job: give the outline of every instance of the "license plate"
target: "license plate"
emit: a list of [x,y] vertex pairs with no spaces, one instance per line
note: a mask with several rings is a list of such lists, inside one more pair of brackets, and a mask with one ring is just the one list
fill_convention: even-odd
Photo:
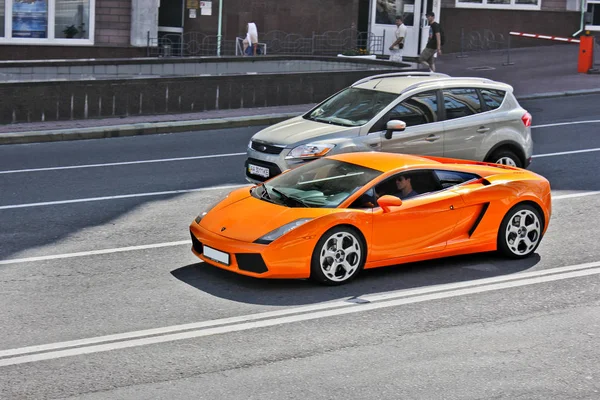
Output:
[[203,255],[208,258],[212,260],[223,264],[228,265],[230,264],[229,259],[229,254],[212,248],[205,245],[203,247]]
[[250,174],[261,176],[267,178],[268,178],[270,172],[268,168],[257,166],[252,164],[248,164],[248,170]]

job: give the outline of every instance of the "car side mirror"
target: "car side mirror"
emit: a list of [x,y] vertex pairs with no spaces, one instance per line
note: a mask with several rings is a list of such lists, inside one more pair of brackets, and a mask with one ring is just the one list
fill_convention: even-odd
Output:
[[385,195],[377,199],[378,206],[379,205],[382,209],[384,213],[386,213],[390,211],[390,207],[394,207],[401,206],[403,201],[399,198],[395,196],[387,195]]
[[406,124],[404,121],[398,120],[389,120],[386,125],[386,129],[385,138],[387,139],[391,139],[393,134],[393,132],[402,131],[406,130]]

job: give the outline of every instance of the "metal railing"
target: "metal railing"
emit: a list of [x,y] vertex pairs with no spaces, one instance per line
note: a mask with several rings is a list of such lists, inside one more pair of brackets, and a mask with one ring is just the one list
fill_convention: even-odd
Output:
[[[385,38],[368,32],[360,32],[354,29],[347,29],[340,31],[329,31],[319,34],[314,33],[307,37],[297,34],[280,31],[272,31],[259,34],[259,46],[262,54],[279,55],[335,55],[351,51],[359,51],[368,54],[384,54]],[[206,35],[196,32],[189,32],[184,34],[174,33],[166,33],[157,38],[151,38],[149,32],[147,36],[147,56],[158,57],[217,56],[218,37],[214,35]],[[221,39],[220,55],[243,56],[243,38],[238,37],[233,40]]]
[[475,52],[499,50],[504,50],[508,48],[509,44],[510,36],[487,29],[465,32],[464,28],[461,28],[460,43],[460,54],[456,57],[467,57],[466,52]]

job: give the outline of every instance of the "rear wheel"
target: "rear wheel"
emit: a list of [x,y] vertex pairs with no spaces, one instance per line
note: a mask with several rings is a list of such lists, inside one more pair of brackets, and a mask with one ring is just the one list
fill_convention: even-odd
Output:
[[507,213],[502,222],[498,234],[498,250],[507,257],[514,258],[523,258],[532,254],[537,248],[541,240],[543,228],[542,219],[538,210],[531,206],[526,204],[521,204],[516,206]]
[[521,168],[524,166],[520,158],[513,152],[509,150],[505,149],[500,149],[491,154],[486,161],[494,163],[511,166]]
[[313,252],[311,263],[311,279],[327,285],[338,285],[346,283],[356,277],[364,265],[366,256],[365,246],[359,233],[354,229],[350,227],[336,227],[326,232],[317,243]]

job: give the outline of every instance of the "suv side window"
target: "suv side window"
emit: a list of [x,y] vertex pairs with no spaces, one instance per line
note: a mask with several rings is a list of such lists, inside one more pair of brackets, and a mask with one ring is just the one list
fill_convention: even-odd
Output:
[[376,123],[373,126],[369,132],[375,132],[385,130],[387,122],[394,119],[405,121],[407,127],[421,125],[438,121],[438,106],[437,91],[429,91],[417,94],[405,100],[398,104]]
[[482,96],[483,100],[486,105],[488,110],[493,110],[499,108],[503,101],[505,96],[505,91],[496,90],[490,89],[481,89],[480,92]]
[[435,173],[443,189],[458,185],[471,180],[480,178],[478,175],[464,172],[454,171],[440,170],[436,170]]
[[443,90],[445,113],[446,111],[446,120],[449,120],[468,116],[482,112],[482,105],[476,89],[472,88],[452,88]]

